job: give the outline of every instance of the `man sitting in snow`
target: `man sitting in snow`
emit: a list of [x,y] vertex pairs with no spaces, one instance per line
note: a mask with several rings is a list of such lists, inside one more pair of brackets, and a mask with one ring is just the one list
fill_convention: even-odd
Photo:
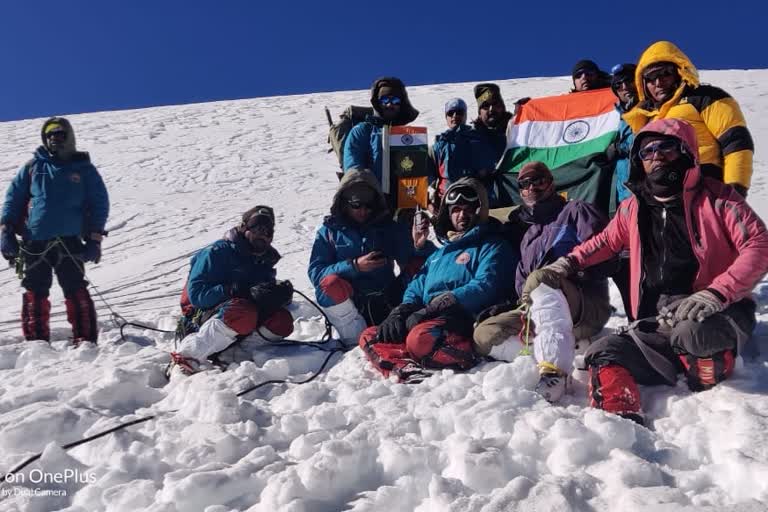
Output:
[[[310,258],[308,271],[310,279],[315,288],[317,298],[344,343],[353,344],[357,342],[360,334],[367,325],[376,325],[386,317],[392,308],[400,303],[407,280],[419,270],[426,256],[434,250],[434,245],[427,241],[428,230],[420,230],[415,227],[410,231],[404,224],[394,222],[375,176],[368,170],[351,170],[344,175],[334,196],[330,212],[317,232]],[[400,267],[400,278],[394,275],[394,262]]]
[[514,284],[511,270],[518,262],[517,252],[500,236],[501,225],[496,219],[488,218],[488,201],[485,188],[478,180],[463,177],[448,188],[439,209],[435,231],[444,246],[427,259],[426,264],[406,289],[402,304],[394,309],[378,327],[370,327],[360,336],[359,344],[372,363],[387,377],[392,371],[401,381],[414,382],[424,378],[423,368],[450,368],[466,369],[475,365],[476,358],[472,349],[472,329],[476,314],[507,295]]
[[589,367],[591,405],[643,423],[638,384],[675,384],[677,372],[683,371],[692,390],[707,389],[732,375],[735,358],[755,327],[755,306],[750,293],[768,270],[768,233],[762,221],[734,188],[702,175],[699,165],[696,132],[690,124],[678,119],[660,119],[649,124],[637,134],[630,153],[631,163],[629,186],[634,195],[623,203],[605,231],[577,247],[568,255],[541,270],[540,283],[554,283],[615,256],[625,249],[630,249],[630,296],[635,322],[626,333],[604,337],[591,345],[584,358]]
[[[522,167],[518,174],[519,191],[524,204],[516,207],[510,212],[507,227],[513,234],[512,239],[522,235],[520,245],[521,259],[516,272],[516,292],[512,298],[483,312],[474,333],[477,352],[501,360],[510,361],[519,354],[521,346],[519,336],[529,335],[523,330],[525,319],[524,309],[516,308],[517,296],[523,297],[523,302],[529,302],[530,284],[536,282],[534,277],[538,269],[569,253],[575,246],[600,232],[607,224],[607,218],[591,204],[577,200],[567,201],[555,192],[554,178],[548,167],[541,162],[529,162]],[[572,368],[575,340],[586,339],[598,333],[609,319],[611,310],[606,275],[589,272],[557,282],[557,293],[563,295],[569,310],[565,324],[568,331],[553,336],[537,333],[534,353],[539,364],[541,378],[537,390],[549,401],[559,401],[565,390],[566,379]],[[529,313],[532,318],[537,318],[539,304],[534,300]]]
[[293,330],[293,318],[285,308],[292,301],[293,287],[289,281],[276,281],[274,267],[281,256],[272,246],[275,219],[273,209],[267,206],[256,206],[243,214],[241,223],[227,233],[224,239],[219,240],[195,254],[192,259],[190,273],[181,297],[182,321],[187,332],[194,331],[182,340],[178,352],[171,352],[172,366],[178,366],[184,374],[194,373],[206,366],[207,357],[226,349],[240,337],[248,336],[255,331],[271,341],[288,336]]

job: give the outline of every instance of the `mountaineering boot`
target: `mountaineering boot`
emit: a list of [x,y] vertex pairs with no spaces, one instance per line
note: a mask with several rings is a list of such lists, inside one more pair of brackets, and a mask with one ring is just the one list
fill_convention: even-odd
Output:
[[47,294],[44,295],[27,290],[23,295],[23,301],[21,315],[23,334],[26,340],[39,340],[50,341],[50,330],[49,326],[50,312],[50,302]]
[[357,344],[360,335],[367,325],[363,317],[359,312],[351,299],[347,299],[336,305],[323,308],[331,323],[338,333],[340,339],[346,346],[353,346]]
[[170,352],[171,361],[166,369],[166,378],[170,379],[172,375],[178,371],[178,373],[189,376],[204,369],[198,360],[190,357],[186,357],[180,353],[176,352]]
[[535,390],[538,393],[546,400],[551,403],[558,402],[566,392],[567,376],[559,373],[551,372],[541,373],[540,378]]
[[73,339],[73,344],[76,346],[83,341],[87,341],[96,343],[98,338],[98,331],[97,327],[95,306],[89,293],[86,288],[80,288],[65,297],[65,302],[67,318],[72,327]]
[[226,324],[222,319],[216,317],[212,317],[202,324],[200,328],[197,332],[190,334],[180,342],[178,353],[184,356],[184,358],[190,358],[199,362],[204,362],[211,355],[224,350],[236,341],[237,332]]

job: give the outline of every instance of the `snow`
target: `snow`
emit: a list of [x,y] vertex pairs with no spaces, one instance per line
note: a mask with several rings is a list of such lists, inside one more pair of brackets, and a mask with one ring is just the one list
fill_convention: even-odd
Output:
[[[236,362],[225,372],[217,370],[168,383],[162,374],[173,346],[172,335],[130,327],[123,342],[108,308],[129,320],[173,330],[190,256],[236,223],[241,212],[260,202],[276,207],[276,246],[283,255],[277,273],[312,297],[306,269],[311,243],[337,184],[334,157],[327,154],[325,105],[337,116],[347,104],[366,104],[368,91],[349,91],[70,116],[81,148],[89,151],[107,183],[113,204],[102,262],[87,271],[104,300],[95,295],[101,326],[100,344],[70,348],[61,292],[53,285],[53,343],[23,342],[19,327],[20,287],[12,269],[0,269],[0,473],[41,451],[43,457],[0,488],[1,510],[136,511],[367,511],[374,510],[455,511],[694,511],[768,510],[768,356],[741,359],[733,379],[707,392],[692,394],[684,384],[641,389],[650,429],[587,407],[585,375],[577,371],[572,391],[559,406],[550,405],[533,392],[538,373],[530,355],[508,364],[488,363],[466,373],[438,372],[419,385],[400,385],[372,371],[359,349],[333,355],[327,371],[309,384],[265,386],[239,398],[237,392],[270,379],[302,380],[319,368],[327,353],[304,347],[274,347],[250,340],[231,355]],[[765,219],[768,212],[768,165],[761,149],[768,143],[768,70],[702,71],[703,80],[723,87],[740,101],[758,149],[749,201]],[[3,189],[39,143],[40,119],[0,124],[0,173]],[[458,95],[472,105],[472,84],[444,84],[409,88],[412,99],[431,135],[443,130],[442,104]],[[568,91],[568,77],[499,81],[509,106],[516,98]],[[299,299],[293,307],[297,338],[316,341],[323,333],[322,321],[311,306]],[[768,286],[757,287],[759,321],[754,342],[761,345],[768,331]],[[64,452],[60,446],[149,415],[157,417]],[[35,476],[78,471],[64,483],[31,483]],[[624,322],[619,295],[614,288],[612,328]]]

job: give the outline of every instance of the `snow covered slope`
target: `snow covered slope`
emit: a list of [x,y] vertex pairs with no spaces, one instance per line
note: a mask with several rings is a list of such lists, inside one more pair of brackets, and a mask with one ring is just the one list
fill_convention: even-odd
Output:
[[[155,511],[439,511],[768,510],[768,357],[741,362],[734,379],[710,391],[694,395],[683,385],[643,389],[645,407],[653,421],[650,430],[586,407],[585,385],[579,383],[562,406],[550,406],[532,391],[537,375],[533,362],[524,357],[511,364],[487,364],[465,374],[439,373],[420,385],[408,386],[386,381],[369,368],[359,350],[333,356],[331,369],[309,384],[265,387],[238,399],[235,393],[253,384],[276,378],[300,379],[319,367],[326,354],[302,348],[244,347],[252,361],[166,385],[162,372],[173,336],[133,329],[123,343],[105,304],[96,297],[102,330],[99,345],[70,349],[61,293],[53,286],[53,344],[22,342],[19,327],[20,287],[12,269],[0,269],[0,473],[44,449],[43,459],[24,471],[26,483],[0,488],[0,510]],[[173,329],[190,254],[221,236],[246,208],[261,203],[274,205],[277,215],[276,246],[283,255],[277,274],[309,294],[306,266],[314,233],[327,209],[336,184],[334,158],[327,154],[325,105],[336,115],[348,104],[367,104],[368,91],[352,91],[70,116],[81,149],[89,151],[111,191],[112,208],[102,264],[89,267],[89,277],[115,312],[130,320]],[[740,101],[758,148],[749,202],[768,219],[768,161],[763,157],[768,137],[768,70],[702,72],[703,80],[723,87]],[[2,191],[39,142],[40,119],[0,124],[0,185]],[[449,97],[462,96],[474,110],[471,83],[408,88],[413,102],[432,135],[444,129],[442,105]],[[568,77],[499,81],[509,105],[517,98],[562,93],[571,86]],[[135,418],[176,409],[180,410],[65,452],[57,447]],[[310,341],[322,333],[322,324],[310,306],[295,305],[298,335]],[[760,322],[755,340],[761,344],[768,333],[768,288],[758,287]],[[77,469],[79,475],[61,483],[37,484],[35,468],[49,474]],[[46,489],[62,496],[28,496],[33,488]],[[617,313],[611,325],[624,321]]]

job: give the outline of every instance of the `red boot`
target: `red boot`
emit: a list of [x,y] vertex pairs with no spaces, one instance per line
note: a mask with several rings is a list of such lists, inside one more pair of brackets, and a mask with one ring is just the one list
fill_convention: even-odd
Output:
[[717,353],[707,358],[699,358],[689,354],[680,354],[679,358],[684,367],[689,388],[693,391],[701,391],[709,389],[718,383],[728,378],[732,375],[735,364],[735,358],[733,350],[726,350]]
[[73,335],[73,342],[76,346],[83,341],[97,342],[98,336],[95,307],[87,288],[80,288],[70,295],[65,297],[65,302],[68,322],[71,324]]
[[49,326],[50,316],[50,302],[47,294],[43,295],[28,290],[23,295],[23,300],[21,316],[23,333],[26,340],[39,340],[50,341],[50,330]]
[[599,367],[591,366],[589,370],[590,377],[589,388],[590,405],[632,420],[644,425],[641,409],[640,393],[635,380],[627,369],[621,366],[613,364]]

